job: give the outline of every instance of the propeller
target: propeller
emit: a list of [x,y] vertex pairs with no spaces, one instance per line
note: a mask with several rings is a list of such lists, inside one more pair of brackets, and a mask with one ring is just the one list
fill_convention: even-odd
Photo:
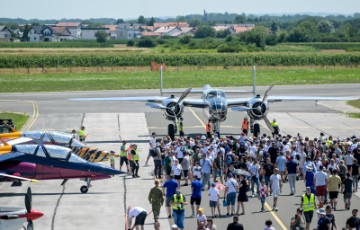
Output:
[[[32,196],[31,189],[32,188],[28,187],[27,192],[25,196],[25,205],[27,213],[31,213],[32,205]],[[31,230],[35,229],[33,227],[33,221],[31,219],[27,218],[27,230]]]
[[[274,131],[272,125],[271,127],[271,122],[270,122],[265,114],[264,115],[263,113],[262,118],[264,121],[269,130],[273,133]],[[273,87],[275,85],[270,85],[272,86],[268,86],[270,87],[265,91],[262,102],[260,106],[261,109],[265,101],[269,95],[269,93]]]

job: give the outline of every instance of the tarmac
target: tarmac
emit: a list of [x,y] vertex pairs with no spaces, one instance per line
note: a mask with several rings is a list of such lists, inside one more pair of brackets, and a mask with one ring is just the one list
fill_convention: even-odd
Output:
[[[64,186],[60,186],[62,180],[42,181],[37,184],[23,183],[23,187],[10,187],[10,183],[1,183],[0,188],[0,206],[23,207],[23,196],[30,185],[33,192],[33,208],[46,213],[43,217],[35,221],[34,225],[36,229],[67,230],[77,229],[96,230],[112,230],[125,228],[125,211],[127,206],[141,206],[150,212],[151,206],[147,200],[149,189],[154,186],[151,174],[153,163],[150,158],[150,167],[142,167],[145,163],[148,150],[149,133],[156,131],[159,136],[166,135],[167,121],[162,117],[162,113],[145,107],[143,103],[105,104],[84,103],[80,104],[67,101],[63,98],[84,96],[83,93],[75,92],[64,95],[60,93],[15,94],[0,94],[1,105],[0,110],[25,112],[31,115],[31,121],[25,128],[33,130],[55,130],[68,132],[84,124],[88,135],[88,145],[107,150],[113,150],[119,153],[120,140],[127,140],[138,144],[141,156],[139,173],[141,177],[133,180],[130,176],[122,175],[105,180],[93,181],[92,186],[87,194],[81,194],[79,189],[86,182],[78,180],[69,180]],[[302,136],[317,137],[321,131],[336,137],[346,137],[352,135],[360,136],[360,120],[350,118],[342,111],[346,111],[346,104],[320,103],[317,107],[312,103],[279,103],[275,106],[271,105],[271,110],[268,115],[269,119],[276,118],[279,122],[282,133],[295,135],[299,132]],[[284,190],[279,199],[279,212],[271,212],[272,202],[272,196],[267,199],[268,206],[265,213],[260,213],[260,203],[258,199],[252,198],[245,204],[246,214],[240,217],[240,221],[246,229],[264,229],[265,220],[272,219],[275,229],[288,229],[290,220],[299,204],[304,188],[303,182],[298,180],[296,196],[287,196],[290,192],[288,184],[284,184]],[[204,122],[203,111],[199,109],[187,109],[184,114],[185,130],[187,134],[198,135],[204,132]],[[222,135],[238,135],[243,114],[229,111],[228,118],[222,125]],[[343,210],[344,206],[340,195],[338,209],[335,213],[338,226],[343,227],[351,212]],[[161,208],[160,221],[161,229],[169,229],[172,224],[172,219],[167,219],[165,208]],[[359,86],[348,89],[341,84],[332,88],[340,88],[340,96],[357,95]],[[187,217],[191,215],[190,204],[186,209],[185,229],[195,229],[196,219]],[[214,219],[218,229],[224,229],[233,219],[227,216]],[[138,94],[146,95],[147,91],[119,91],[114,94],[133,96]],[[360,207],[360,196],[359,191],[352,199],[352,207]],[[145,229],[153,229],[153,217],[150,213],[146,221]],[[112,92],[86,92],[86,94],[98,97],[107,96]],[[207,194],[203,191],[203,206],[210,216]],[[189,186],[180,189],[189,201],[191,191]],[[315,213],[311,228],[316,227],[317,217]],[[294,92],[292,87],[284,88],[282,92],[288,90]],[[261,121],[262,132],[268,132]],[[325,86],[324,95],[329,90],[329,86]],[[119,160],[116,158],[116,167],[119,168]],[[222,214],[226,213],[225,208],[221,206]]]

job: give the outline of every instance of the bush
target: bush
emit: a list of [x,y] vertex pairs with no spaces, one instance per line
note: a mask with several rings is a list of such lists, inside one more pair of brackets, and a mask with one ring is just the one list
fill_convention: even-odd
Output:
[[152,39],[148,38],[142,38],[137,42],[137,46],[140,47],[148,48],[155,47],[156,45],[156,44]]
[[134,40],[128,40],[127,42],[127,46],[132,47],[136,44],[135,43]]

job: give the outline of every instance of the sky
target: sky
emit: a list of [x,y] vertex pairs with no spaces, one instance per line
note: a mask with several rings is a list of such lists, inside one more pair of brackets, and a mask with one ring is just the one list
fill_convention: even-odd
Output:
[[142,15],[146,17],[160,17],[185,15],[192,14],[202,14],[205,9],[209,13],[232,13],[259,14],[277,14],[318,13],[341,14],[351,15],[360,11],[360,0],[262,0],[171,0],[92,0],[11,0],[0,0],[1,17],[31,19],[49,19],[76,18],[83,19],[96,18],[135,19]]

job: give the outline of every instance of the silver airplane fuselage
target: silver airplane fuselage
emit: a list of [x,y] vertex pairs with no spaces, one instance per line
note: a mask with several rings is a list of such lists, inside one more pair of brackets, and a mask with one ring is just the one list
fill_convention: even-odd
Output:
[[204,85],[202,99],[208,104],[209,112],[210,118],[209,116],[210,121],[214,123],[219,122],[225,121],[227,116],[227,103],[224,91],[212,88],[210,85]]

